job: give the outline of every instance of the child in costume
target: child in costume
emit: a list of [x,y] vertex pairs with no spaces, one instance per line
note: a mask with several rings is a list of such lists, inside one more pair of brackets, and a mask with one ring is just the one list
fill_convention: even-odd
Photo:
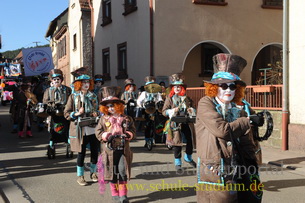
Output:
[[96,95],[92,91],[94,87],[94,83],[90,76],[86,75],[79,75],[73,83],[74,87],[74,93],[71,94],[68,100],[64,113],[66,119],[71,121],[70,126],[70,130],[69,135],[71,146],[71,151],[78,152],[77,161],[77,174],[78,178],[77,181],[79,185],[83,186],[88,185],[84,178],[84,161],[86,153],[86,147],[89,142],[90,145],[91,156],[90,165],[90,177],[94,183],[98,181],[96,170],[97,171],[96,165],[97,163],[99,143],[95,136],[95,125],[84,125],[83,120],[95,118],[99,115],[98,108],[98,100]]
[[113,200],[117,202],[128,202],[127,195],[127,189],[126,184],[130,177],[132,158],[133,154],[128,143],[135,137],[135,128],[133,120],[130,116],[124,115],[124,101],[119,99],[120,89],[119,87],[103,87],[102,90],[103,99],[101,103],[100,110],[103,114],[96,128],[96,137],[102,144],[102,152],[99,158],[98,166],[99,174],[100,192],[103,193],[105,189],[105,181],[110,181],[110,187]]

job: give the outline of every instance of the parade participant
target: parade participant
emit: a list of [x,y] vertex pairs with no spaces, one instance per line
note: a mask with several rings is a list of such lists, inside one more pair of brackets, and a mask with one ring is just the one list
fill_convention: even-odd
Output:
[[184,156],[184,161],[188,163],[193,167],[196,168],[196,164],[193,160],[192,156],[193,152],[193,149],[195,138],[194,124],[186,121],[182,123],[178,123],[171,120],[173,117],[181,115],[195,115],[195,109],[192,108],[192,103],[189,97],[186,96],[186,84],[184,84],[184,75],[177,73],[179,74],[173,74],[170,78],[171,83],[169,88],[171,89],[170,93],[166,98],[162,111],[163,115],[170,118],[169,124],[171,132],[167,134],[167,143],[173,146],[174,156],[175,160],[174,161],[176,171],[180,172],[182,169],[182,164],[181,160],[182,154],[181,154],[183,142],[183,138],[182,133],[186,141],[186,150]]
[[13,122],[13,128],[11,132],[12,133],[17,133],[18,131],[18,110],[17,112],[18,106],[18,102],[17,98],[20,91],[20,86],[22,82],[22,78],[20,77],[19,77],[15,80],[15,84],[7,86],[5,86],[4,90],[13,92],[13,99],[10,108],[9,112],[11,113],[11,119]]
[[66,157],[70,157],[69,153],[70,147],[68,142],[69,130],[69,121],[65,119],[63,112],[66,104],[71,93],[71,88],[64,85],[62,85],[63,79],[63,74],[61,70],[57,69],[52,69],[49,74],[49,78],[53,85],[45,90],[43,97],[43,103],[47,105],[48,112],[51,117],[49,124],[48,122],[49,127],[48,127],[50,134],[49,140],[49,144],[47,147],[47,152],[48,158],[55,158],[55,142],[65,142],[66,144],[67,152]]
[[133,119],[134,117],[134,112],[136,105],[136,103],[137,95],[135,91],[136,89],[136,85],[134,84],[134,80],[130,78],[129,78],[124,81],[125,85],[125,90],[121,96],[121,101],[122,99],[125,103],[126,104],[125,109],[125,114],[131,116]]
[[29,78],[23,78],[23,80],[20,87],[20,90],[17,96],[18,108],[17,107],[18,117],[18,126],[19,130],[18,135],[20,138],[24,138],[26,136],[31,137],[33,136],[31,130],[32,118],[32,114],[30,110],[33,106],[37,104],[37,99],[35,95],[30,91],[31,87],[31,83]]
[[129,145],[131,139],[135,138],[135,128],[133,120],[130,116],[124,115],[124,101],[119,99],[120,87],[103,87],[102,89],[103,99],[101,103],[100,110],[104,115],[100,119],[96,129],[96,136],[98,140],[102,142],[102,152],[99,158],[98,166],[99,168],[99,174],[100,192],[103,193],[105,189],[105,181],[110,181],[110,187],[113,200],[117,202],[128,202],[127,195],[127,188],[126,186],[127,182],[130,178],[132,158],[132,152]]
[[[198,109],[195,127],[196,131],[197,143],[198,167],[197,171],[198,177],[197,200],[202,203],[209,202],[261,202],[262,195],[262,191],[257,189],[260,183],[259,179],[258,170],[255,154],[255,146],[251,132],[251,123],[258,126],[262,125],[262,119],[255,115],[247,117],[247,113],[242,109],[236,107],[236,103],[240,103],[244,96],[244,89],[245,83],[238,77],[246,65],[246,60],[239,56],[228,54],[218,54],[213,57],[214,67],[214,74],[211,80],[204,83],[206,88],[205,92],[206,96],[201,99],[198,104]],[[236,191],[235,183],[241,184],[245,191]],[[256,188],[251,192],[250,184]]]
[[161,94],[161,89],[160,85],[156,84],[156,78],[153,76],[148,76],[143,80],[145,80],[145,84],[144,89],[138,97],[137,102],[137,107],[145,109],[146,128],[145,129],[145,143],[144,147],[147,147],[147,143],[153,143],[151,131],[153,127],[152,125],[153,123],[151,122],[150,115],[154,114],[155,110],[156,112],[156,107],[159,102],[163,102]]
[[103,78],[104,77],[100,74],[98,74],[94,76],[94,84],[95,84],[94,88],[94,92],[98,97],[98,101],[100,102],[102,98],[101,95],[101,88],[104,83]]
[[78,152],[77,161],[77,174],[78,178],[77,181],[79,185],[83,186],[87,185],[84,176],[84,161],[86,153],[86,147],[89,142],[90,146],[91,155],[90,166],[90,177],[93,182],[97,182],[96,166],[98,154],[99,143],[95,136],[95,125],[87,124],[83,120],[94,119],[98,116],[98,100],[96,95],[92,91],[94,88],[94,81],[87,75],[79,75],[73,83],[75,92],[70,95],[64,112],[65,119],[72,121],[70,124],[70,130],[69,135],[71,146],[71,151]]

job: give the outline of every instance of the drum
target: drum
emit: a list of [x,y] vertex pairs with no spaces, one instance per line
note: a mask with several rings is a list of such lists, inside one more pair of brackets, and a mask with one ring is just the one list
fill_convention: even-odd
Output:
[[127,106],[125,109],[126,110],[126,114],[132,117],[136,116],[135,115],[136,102],[135,101],[131,99],[131,100],[128,101]]
[[47,105],[42,103],[38,103],[35,110],[37,113],[35,114],[39,117],[44,118],[48,117],[47,109]]
[[145,117],[144,108],[138,107],[136,107],[135,110],[135,120],[144,121],[145,119]]
[[63,116],[64,114],[64,106],[65,105],[61,104],[57,103],[59,104],[55,104],[54,111],[55,115],[58,116]]
[[156,110],[156,106],[154,101],[147,101],[144,103],[145,111],[147,114],[153,114]]
[[162,110],[164,105],[164,101],[159,101],[157,104],[157,108],[160,113],[162,113]]

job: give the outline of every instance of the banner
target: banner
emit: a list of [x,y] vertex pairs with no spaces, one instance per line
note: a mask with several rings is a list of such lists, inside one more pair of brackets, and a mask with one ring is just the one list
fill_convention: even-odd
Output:
[[18,76],[22,74],[21,72],[20,65],[21,64],[14,64],[6,63],[6,66],[4,66],[5,76],[9,77]]
[[54,68],[51,49],[50,47],[41,47],[39,48],[34,48],[24,49],[22,50],[25,76],[29,76],[40,75],[40,74],[49,72],[50,70]]

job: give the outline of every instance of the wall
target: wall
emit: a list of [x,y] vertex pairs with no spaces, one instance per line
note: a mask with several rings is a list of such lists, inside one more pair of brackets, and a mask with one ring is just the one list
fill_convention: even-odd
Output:
[[[229,49],[233,53],[243,56],[248,62],[246,69],[241,73],[241,78],[250,84],[251,82],[251,70],[252,64],[257,53],[264,45],[272,43],[281,43],[282,39],[282,10],[266,9],[261,8],[262,1],[226,0],[227,6],[198,5],[192,4],[192,0],[155,0],[154,17],[154,52],[155,58],[154,58],[156,74],[169,75],[176,72],[181,72],[183,68],[183,62],[191,48],[195,45],[208,40],[218,42]],[[186,76],[189,78],[198,78],[198,67],[193,67],[192,75]]]

